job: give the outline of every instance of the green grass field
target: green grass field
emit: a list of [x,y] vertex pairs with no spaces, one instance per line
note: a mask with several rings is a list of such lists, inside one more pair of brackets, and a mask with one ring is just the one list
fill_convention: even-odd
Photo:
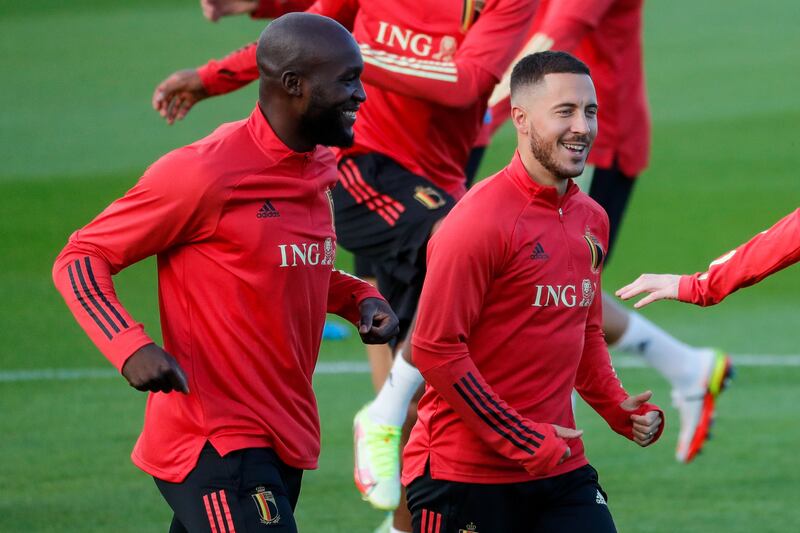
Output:
[[[197,65],[255,38],[264,24],[243,19],[211,24],[202,19],[196,0],[102,2],[98,0],[16,2],[0,0],[0,54],[3,76],[0,121],[0,266],[0,377],[21,370],[110,368],[74,323],[49,280],[52,261],[68,235],[133,184],[144,168],[162,153],[200,137],[221,122],[247,116],[255,101],[255,88],[202,104],[182,123],[168,128],[149,107],[153,86],[174,69]],[[607,288],[616,288],[644,271],[693,271],[800,205],[797,74],[800,63],[800,9],[794,0],[767,1],[650,2],[647,8],[646,59],[654,126],[653,162],[636,188],[613,261],[603,280]],[[732,390],[722,398],[714,439],[694,465],[680,466],[672,460],[677,427],[674,411],[669,410],[666,436],[652,449],[642,450],[616,436],[585,406],[579,405],[578,422],[585,431],[589,457],[599,470],[620,532],[788,532],[800,523],[800,461],[794,451],[800,443],[796,421],[800,399],[800,367],[742,367]],[[165,532],[171,515],[152,482],[127,457],[141,426],[144,396],[129,388],[121,377],[76,380],[0,380],[0,531]],[[735,354],[800,354],[800,271],[796,266],[728,299],[719,308],[701,309],[669,303],[648,308],[644,314],[687,342],[724,347]],[[306,475],[297,517],[303,532],[369,532],[383,517],[360,501],[351,481],[351,416],[372,394],[366,374],[318,375],[317,379],[323,429],[321,468]],[[117,288],[123,303],[156,335],[158,330],[154,262],[148,260],[118,275]],[[669,387],[649,369],[621,369],[629,391],[653,388],[661,405],[669,405]],[[486,175],[503,166],[512,151],[512,132],[506,128],[495,140],[481,174]],[[322,361],[364,360],[362,349],[354,339],[323,344]]]

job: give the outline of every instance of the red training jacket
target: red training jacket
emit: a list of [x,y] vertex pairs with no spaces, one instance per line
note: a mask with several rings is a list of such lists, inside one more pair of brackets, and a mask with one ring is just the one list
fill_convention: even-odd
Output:
[[681,276],[678,300],[704,306],[709,306],[719,303],[728,295],[739,289],[757,283],[766,277],[800,260],[800,208],[779,221],[769,229],[760,233],[747,242],[720,257],[711,263],[707,271],[689,276]]
[[[353,31],[365,61],[365,69],[362,78],[369,99],[361,106],[355,126],[356,144],[342,155],[376,152],[389,157],[405,168],[428,179],[458,199],[465,191],[465,168],[470,151],[480,130],[489,95],[521,45],[528,25],[535,11],[537,0],[488,0],[483,4],[469,0],[423,0],[412,5],[398,0],[377,0],[366,2],[355,0],[319,0],[307,11],[334,18]],[[230,92],[257,78],[254,43],[218,61],[211,61],[198,69],[205,88],[213,95]]]
[[152,393],[148,396],[144,427],[131,457],[147,473],[167,481],[180,483],[194,467],[202,447],[209,440],[221,455],[246,447],[271,447],[287,465],[305,469],[316,468],[320,446],[318,413],[311,382],[321,340],[326,311],[359,321],[358,302],[368,297],[381,297],[369,284],[334,270],[335,240],[329,191],[337,179],[334,157],[324,146],[307,153],[295,153],[281,142],[257,107],[248,119],[223,125],[208,137],[167,154],[152,165],[134,187],[83,228],[73,233],[55,263],[52,278],[82,328],[118,370],[137,349],[153,341],[116,298],[111,275],[148,256],[157,255],[160,311],[164,346],[186,372],[191,393]]
[[[402,481],[406,485],[423,473],[428,463],[432,478],[475,483],[511,483],[562,474],[587,464],[581,439],[570,441],[571,455],[563,464],[557,465],[567,446],[549,424],[575,428],[570,396],[573,388],[619,433],[632,439],[631,413],[619,406],[628,397],[613,369],[602,331],[600,272],[608,237],[608,219],[602,208],[570,182],[562,198],[553,187],[541,187],[530,178],[518,154],[507,168],[474,187],[452,210],[428,246],[428,270],[420,302],[417,326],[413,338],[413,361],[428,382],[418,409],[419,416],[404,452]],[[642,406],[636,413],[659,409],[650,404]]]

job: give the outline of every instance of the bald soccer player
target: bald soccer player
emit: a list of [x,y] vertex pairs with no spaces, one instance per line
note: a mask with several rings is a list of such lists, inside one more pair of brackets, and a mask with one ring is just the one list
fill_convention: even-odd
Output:
[[[144,427],[132,454],[134,463],[152,476],[174,513],[170,532],[215,532],[254,531],[268,525],[271,531],[296,532],[293,511],[298,500],[303,470],[316,468],[320,447],[318,410],[311,384],[326,312],[336,313],[356,324],[365,343],[385,343],[398,332],[398,320],[385,300],[369,284],[333,269],[336,247],[330,191],[337,180],[335,158],[326,146],[350,146],[353,142],[353,123],[365,95],[360,79],[363,63],[357,44],[347,30],[332,19],[310,14],[294,14],[277,19],[262,33],[257,50],[260,88],[258,104],[248,119],[221,126],[208,137],[167,154],[152,165],[134,187],[83,228],[74,233],[56,261],[53,272],[55,283],[77,320],[97,346],[136,390],[149,391]],[[150,255],[157,255],[163,348],[155,344],[116,298],[111,275]]]

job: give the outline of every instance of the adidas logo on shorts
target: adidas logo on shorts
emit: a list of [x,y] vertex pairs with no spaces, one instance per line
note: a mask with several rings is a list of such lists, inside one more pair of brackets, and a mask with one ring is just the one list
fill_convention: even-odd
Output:
[[607,503],[601,492],[597,489],[596,498],[596,503],[602,505],[607,505]]

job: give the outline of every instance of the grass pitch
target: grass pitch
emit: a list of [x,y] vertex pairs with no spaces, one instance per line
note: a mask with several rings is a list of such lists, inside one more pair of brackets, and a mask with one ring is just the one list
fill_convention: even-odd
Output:
[[[256,37],[263,24],[243,19],[205,23],[195,2],[171,0],[108,3],[96,0],[17,2],[0,0],[0,55],[3,59],[3,111],[0,115],[0,233],[2,240],[0,295],[0,372],[52,368],[110,368],[74,323],[50,282],[50,264],[69,234],[133,184],[144,168],[161,154],[204,135],[221,122],[246,117],[256,100],[254,87],[198,106],[183,123],[167,128],[149,107],[152,89],[167,73],[219,56]],[[742,0],[698,2],[649,2],[645,40],[648,79],[655,126],[652,165],[637,185],[604,286],[613,290],[644,271],[697,271],[713,258],[775,221],[800,203],[797,127],[800,111],[796,90],[800,43],[797,3],[787,0],[756,4]],[[682,466],[672,460],[677,414],[669,409],[667,433],[657,446],[643,451],[615,435],[585,406],[579,405],[578,424],[585,430],[588,455],[598,469],[620,532],[790,532],[800,520],[797,502],[800,467],[794,450],[800,442],[796,421],[800,392],[800,368],[741,367],[733,389],[722,397],[714,438],[694,465]],[[150,479],[130,464],[128,454],[141,426],[144,398],[119,379],[0,381],[0,532],[165,531],[171,515]],[[800,328],[798,267],[794,267],[734,296],[715,309],[701,309],[669,303],[649,307],[644,314],[689,343],[723,346],[735,354],[797,354]],[[321,468],[306,475],[297,517],[304,532],[369,532],[383,517],[361,502],[351,482],[351,416],[372,395],[368,376],[349,374],[316,377],[323,429]],[[156,335],[158,331],[154,262],[148,260],[118,275],[117,288],[123,303]],[[658,402],[667,407],[669,391],[661,379],[648,369],[629,369],[620,373],[630,391],[653,388]],[[482,175],[501,169],[510,156],[514,136],[505,128],[489,152]],[[364,360],[359,344],[352,339],[323,345],[322,361]]]

